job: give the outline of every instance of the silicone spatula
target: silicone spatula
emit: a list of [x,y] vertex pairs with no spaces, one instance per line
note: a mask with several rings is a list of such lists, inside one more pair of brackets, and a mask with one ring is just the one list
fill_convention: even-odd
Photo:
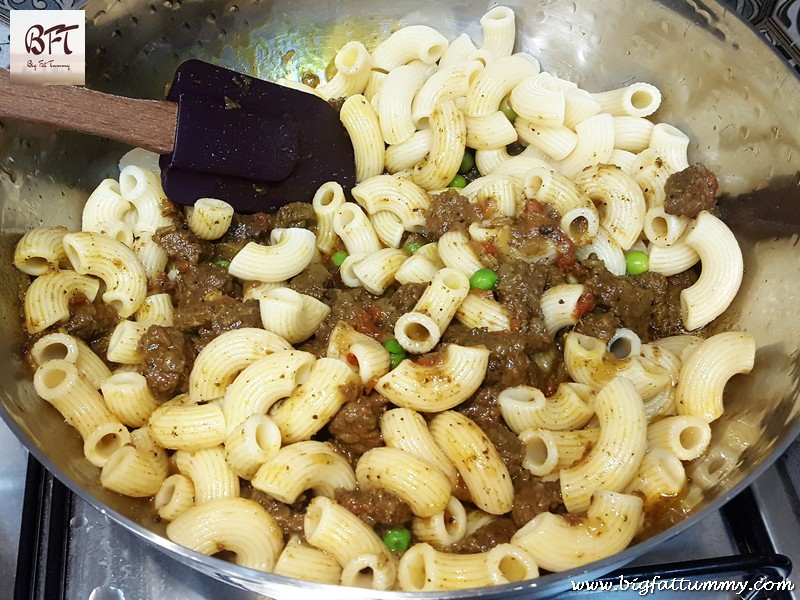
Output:
[[335,108],[315,95],[292,89],[194,59],[182,63],[177,70],[166,101],[131,99],[76,87],[21,85],[11,84],[8,71],[0,70],[0,118],[6,117],[109,138],[159,153],[163,188],[169,199],[189,206],[202,197],[223,199],[240,212],[270,212],[291,201],[311,201],[318,187],[329,180],[338,181],[347,191],[355,184],[355,164],[352,144]]

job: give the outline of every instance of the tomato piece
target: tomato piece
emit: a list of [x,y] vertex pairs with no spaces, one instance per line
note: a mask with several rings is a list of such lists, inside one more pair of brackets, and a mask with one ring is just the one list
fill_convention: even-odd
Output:
[[496,245],[491,241],[487,241],[482,243],[483,251],[488,254],[493,255],[498,254],[498,249]]
[[432,352],[427,354],[419,356],[414,362],[418,365],[426,367],[435,365],[440,362],[442,357],[439,352]]
[[69,299],[69,305],[75,306],[88,304],[89,302],[88,298],[81,292],[77,292]]
[[528,199],[525,204],[525,211],[537,213],[544,213],[545,211],[544,207],[542,203],[535,199]]
[[585,292],[579,297],[572,314],[578,319],[582,318],[586,314],[593,310],[596,305],[595,298],[591,292]]
[[356,330],[376,339],[380,340],[383,335],[383,332],[376,322],[374,310],[372,314],[363,308],[359,310],[357,320],[352,325]]

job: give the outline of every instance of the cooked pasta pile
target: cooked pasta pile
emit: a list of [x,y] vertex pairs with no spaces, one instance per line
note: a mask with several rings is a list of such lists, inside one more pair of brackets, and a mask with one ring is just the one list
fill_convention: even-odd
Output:
[[[335,180],[321,186],[305,215],[276,226],[269,216],[238,216],[224,199],[202,199],[182,212],[165,198],[158,173],[140,164],[124,164],[118,180],[103,180],[84,206],[81,232],[46,226],[26,233],[15,248],[14,264],[32,278],[23,303],[36,391],[76,429],[104,487],[129,496],[150,497],[170,540],[207,555],[229,550],[238,565],[326,583],[414,591],[481,587],[568,570],[622,551],[640,530],[647,507],[686,492],[685,464],[707,452],[729,378],[753,369],[755,341],[746,331],[704,335],[704,328],[727,309],[742,282],[742,255],[731,232],[708,205],[676,210],[670,178],[688,171],[688,137],[673,126],[652,120],[662,97],[657,87],[643,82],[595,94],[548,72],[528,53],[516,52],[514,12],[500,6],[483,15],[480,47],[464,33],[450,41],[430,26],[410,25],[395,32],[371,51],[354,40],[335,55],[336,75],[316,87],[282,82],[341,103],[341,119],[355,147],[357,183],[349,200]],[[380,538],[387,528],[349,510],[341,492],[388,496],[408,510],[409,545],[394,546]],[[633,325],[638,316],[600,291],[639,287],[664,300],[673,289],[671,331]],[[330,424],[362,399],[376,403],[373,441],[355,452]],[[187,277],[200,268],[225,282],[207,287],[192,310],[211,313],[202,327],[176,329],[191,291]],[[519,490],[532,484],[552,486],[559,500],[522,523],[517,512]],[[187,364],[151,377],[155,351],[176,349],[187,339],[193,344]],[[473,553],[462,542],[491,526],[514,521],[514,529]],[[515,290],[517,273],[544,274],[535,299]],[[332,301],[350,288],[371,304],[345,310]],[[286,530],[275,509],[299,511],[301,526]],[[223,323],[212,312],[229,306],[255,308]],[[95,324],[110,312],[109,327],[76,328],[78,308]],[[297,282],[322,272],[325,283],[313,294]],[[474,407],[478,396],[495,419],[490,429]],[[509,356],[525,364],[523,376],[506,371]],[[510,460],[506,444],[521,449],[517,463]],[[645,257],[646,267],[628,264],[631,256]],[[170,238],[189,241],[177,251]],[[704,176],[713,197],[716,180]]]

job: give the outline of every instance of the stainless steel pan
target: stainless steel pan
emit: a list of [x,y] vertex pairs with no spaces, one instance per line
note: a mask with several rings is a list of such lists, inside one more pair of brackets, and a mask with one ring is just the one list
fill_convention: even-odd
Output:
[[[517,13],[519,48],[536,54],[544,68],[597,92],[641,79],[658,85],[666,98],[657,116],[691,134],[690,155],[718,173],[723,193],[733,195],[764,189],[796,188],[800,161],[800,81],[757,35],[716,2],[616,0],[518,0],[507,2]],[[450,36],[465,30],[479,40],[478,19],[491,4],[469,0],[455,2],[319,0],[177,0],[162,2],[93,0],[85,7],[90,24],[87,36],[87,83],[95,89],[140,97],[161,98],[177,64],[188,57],[204,58],[269,79],[309,70],[322,73],[338,48],[349,39],[373,39],[401,23],[431,23]],[[0,202],[2,209],[0,280],[0,347],[7,358],[0,366],[0,401],[3,417],[32,453],[80,496],[171,556],[221,581],[275,597],[402,598],[411,595],[330,587],[280,578],[196,554],[167,541],[147,504],[106,492],[98,483],[98,471],[84,460],[80,438],[35,393],[20,359],[19,276],[11,265],[11,251],[22,232],[34,226],[62,224],[79,229],[81,204],[102,177],[116,175],[116,161],[127,148],[109,142],[7,122],[0,127]],[[797,243],[798,195],[782,191],[773,197],[761,191],[728,213],[743,246],[746,273],[738,299],[718,323],[719,328],[742,328],[754,334],[758,346],[755,371],[729,385],[724,416],[714,424],[714,442],[708,455],[691,468],[692,488],[684,503],[693,512],[687,519],[613,557],[567,573],[548,575],[520,585],[432,595],[441,598],[547,596],[566,589],[569,579],[595,577],[629,561],[717,509],[767,468],[800,431],[800,319],[795,315],[800,298],[800,248]]]

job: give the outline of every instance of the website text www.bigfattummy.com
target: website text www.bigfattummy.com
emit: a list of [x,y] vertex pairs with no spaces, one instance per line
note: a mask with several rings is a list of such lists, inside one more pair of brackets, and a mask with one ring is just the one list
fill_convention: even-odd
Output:
[[795,587],[793,582],[788,580],[774,580],[765,576],[749,581],[730,579],[711,580],[699,581],[687,578],[662,578],[658,575],[648,578],[626,578],[621,575],[616,579],[597,581],[571,581],[571,591],[601,592],[624,592],[635,593],[641,596],[662,592],[731,592],[733,597],[740,597],[749,592],[760,591],[770,592],[779,591],[793,591]]

